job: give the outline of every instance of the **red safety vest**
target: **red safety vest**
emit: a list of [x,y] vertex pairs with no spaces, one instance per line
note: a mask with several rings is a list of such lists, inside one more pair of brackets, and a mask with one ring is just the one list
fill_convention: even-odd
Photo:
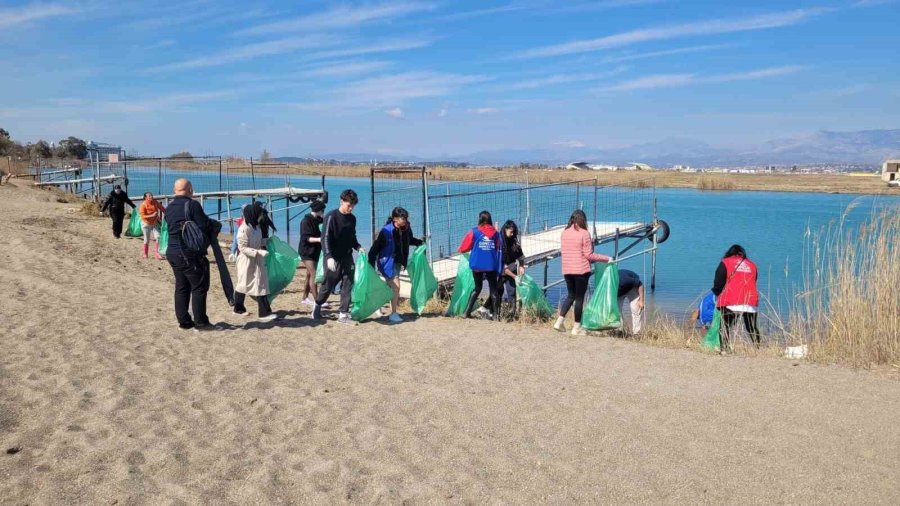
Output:
[[717,300],[717,307],[721,308],[726,306],[743,305],[759,306],[759,296],[757,288],[757,266],[751,261],[738,256],[733,256],[722,259],[727,271],[727,281],[723,290]]

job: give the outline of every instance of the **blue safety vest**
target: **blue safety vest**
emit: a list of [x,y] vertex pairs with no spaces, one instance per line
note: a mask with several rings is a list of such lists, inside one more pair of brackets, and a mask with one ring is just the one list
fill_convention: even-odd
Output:
[[395,245],[393,231],[394,233],[394,224],[391,223],[383,227],[382,232],[386,237],[386,244],[378,254],[378,256],[376,264],[379,270],[386,278],[390,279],[394,277],[394,259]]
[[498,247],[497,240],[499,233],[495,231],[494,235],[488,236],[483,233],[477,227],[473,229],[473,243],[469,261],[471,270],[475,271],[488,272],[493,271],[502,272],[501,251],[502,248]]

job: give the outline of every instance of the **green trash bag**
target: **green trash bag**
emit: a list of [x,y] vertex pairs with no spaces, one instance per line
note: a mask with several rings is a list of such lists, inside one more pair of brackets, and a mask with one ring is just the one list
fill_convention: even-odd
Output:
[[715,310],[713,319],[709,328],[701,344],[701,347],[708,350],[718,350],[720,347],[720,339],[719,334],[722,322],[721,321],[721,311],[717,308]]
[[285,242],[274,236],[268,239],[266,247],[268,254],[265,258],[266,269],[268,277],[269,293],[268,298],[270,302],[288,286],[294,278],[300,259],[298,253]]
[[161,255],[165,256],[167,250],[169,239],[169,235],[167,223],[164,218],[161,221],[161,229],[158,242],[160,256]]
[[416,248],[410,258],[407,268],[411,281],[410,298],[410,305],[416,314],[421,315],[425,308],[427,302],[434,294],[438,288],[438,283],[428,262],[426,246],[423,245]]
[[543,291],[533,279],[527,274],[523,274],[516,279],[516,292],[519,299],[521,301],[522,309],[537,317],[542,319],[550,317],[553,313],[553,309],[544,295]]
[[[318,284],[324,283],[325,279],[325,266],[324,268],[325,261],[324,254],[320,252],[320,257],[318,261],[316,271],[315,278],[315,282]],[[319,227],[320,233],[322,230],[322,224]]]
[[351,293],[351,302],[350,315],[353,320],[360,321],[370,316],[391,300],[393,296],[393,290],[383,281],[375,270],[368,262],[365,254],[358,254],[354,276],[354,282]]
[[589,302],[585,305],[581,325],[586,330],[618,329],[622,327],[622,321],[618,306],[618,286],[619,282],[618,269],[616,264],[597,262],[594,266],[594,291]]
[[133,209],[131,213],[131,217],[129,222],[128,227],[125,232],[125,235],[131,237],[140,237],[143,235],[142,228],[142,222],[139,215],[137,209]]
[[464,315],[469,299],[475,288],[474,278],[469,263],[469,253],[464,253],[458,257],[458,269],[450,302],[446,312],[447,316],[457,316]]

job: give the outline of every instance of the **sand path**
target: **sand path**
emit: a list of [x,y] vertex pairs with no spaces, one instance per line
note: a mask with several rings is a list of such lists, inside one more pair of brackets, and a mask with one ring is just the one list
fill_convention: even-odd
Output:
[[[209,316],[234,325],[232,330],[201,334],[177,330],[171,306],[172,275],[166,263],[139,259],[139,240],[113,240],[106,220],[85,217],[47,193],[32,188],[0,186],[0,234],[5,251],[0,286],[0,504],[54,504],[589,503],[900,503],[900,382],[868,372],[758,358],[728,358],[650,347],[603,337],[569,338],[538,328],[430,317],[394,326],[371,322],[348,330],[334,323],[312,326],[305,311],[291,311],[277,324],[258,325],[231,315],[213,279]],[[297,310],[300,295],[291,292],[276,300],[275,309]]]

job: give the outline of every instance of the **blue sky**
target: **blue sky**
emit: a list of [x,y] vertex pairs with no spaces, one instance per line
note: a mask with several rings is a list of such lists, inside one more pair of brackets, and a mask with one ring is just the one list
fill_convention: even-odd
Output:
[[196,154],[258,155],[263,148],[278,156],[360,152],[427,156],[456,155],[491,149],[575,147],[608,148],[672,138],[690,138],[730,147],[821,130],[900,128],[900,56],[900,2],[893,0],[796,1],[558,0],[453,1],[395,0],[376,2],[275,1],[259,2],[193,0],[42,2],[0,1],[0,124],[20,140],[56,140],[68,135],[115,143],[144,154],[166,155],[186,148]]

